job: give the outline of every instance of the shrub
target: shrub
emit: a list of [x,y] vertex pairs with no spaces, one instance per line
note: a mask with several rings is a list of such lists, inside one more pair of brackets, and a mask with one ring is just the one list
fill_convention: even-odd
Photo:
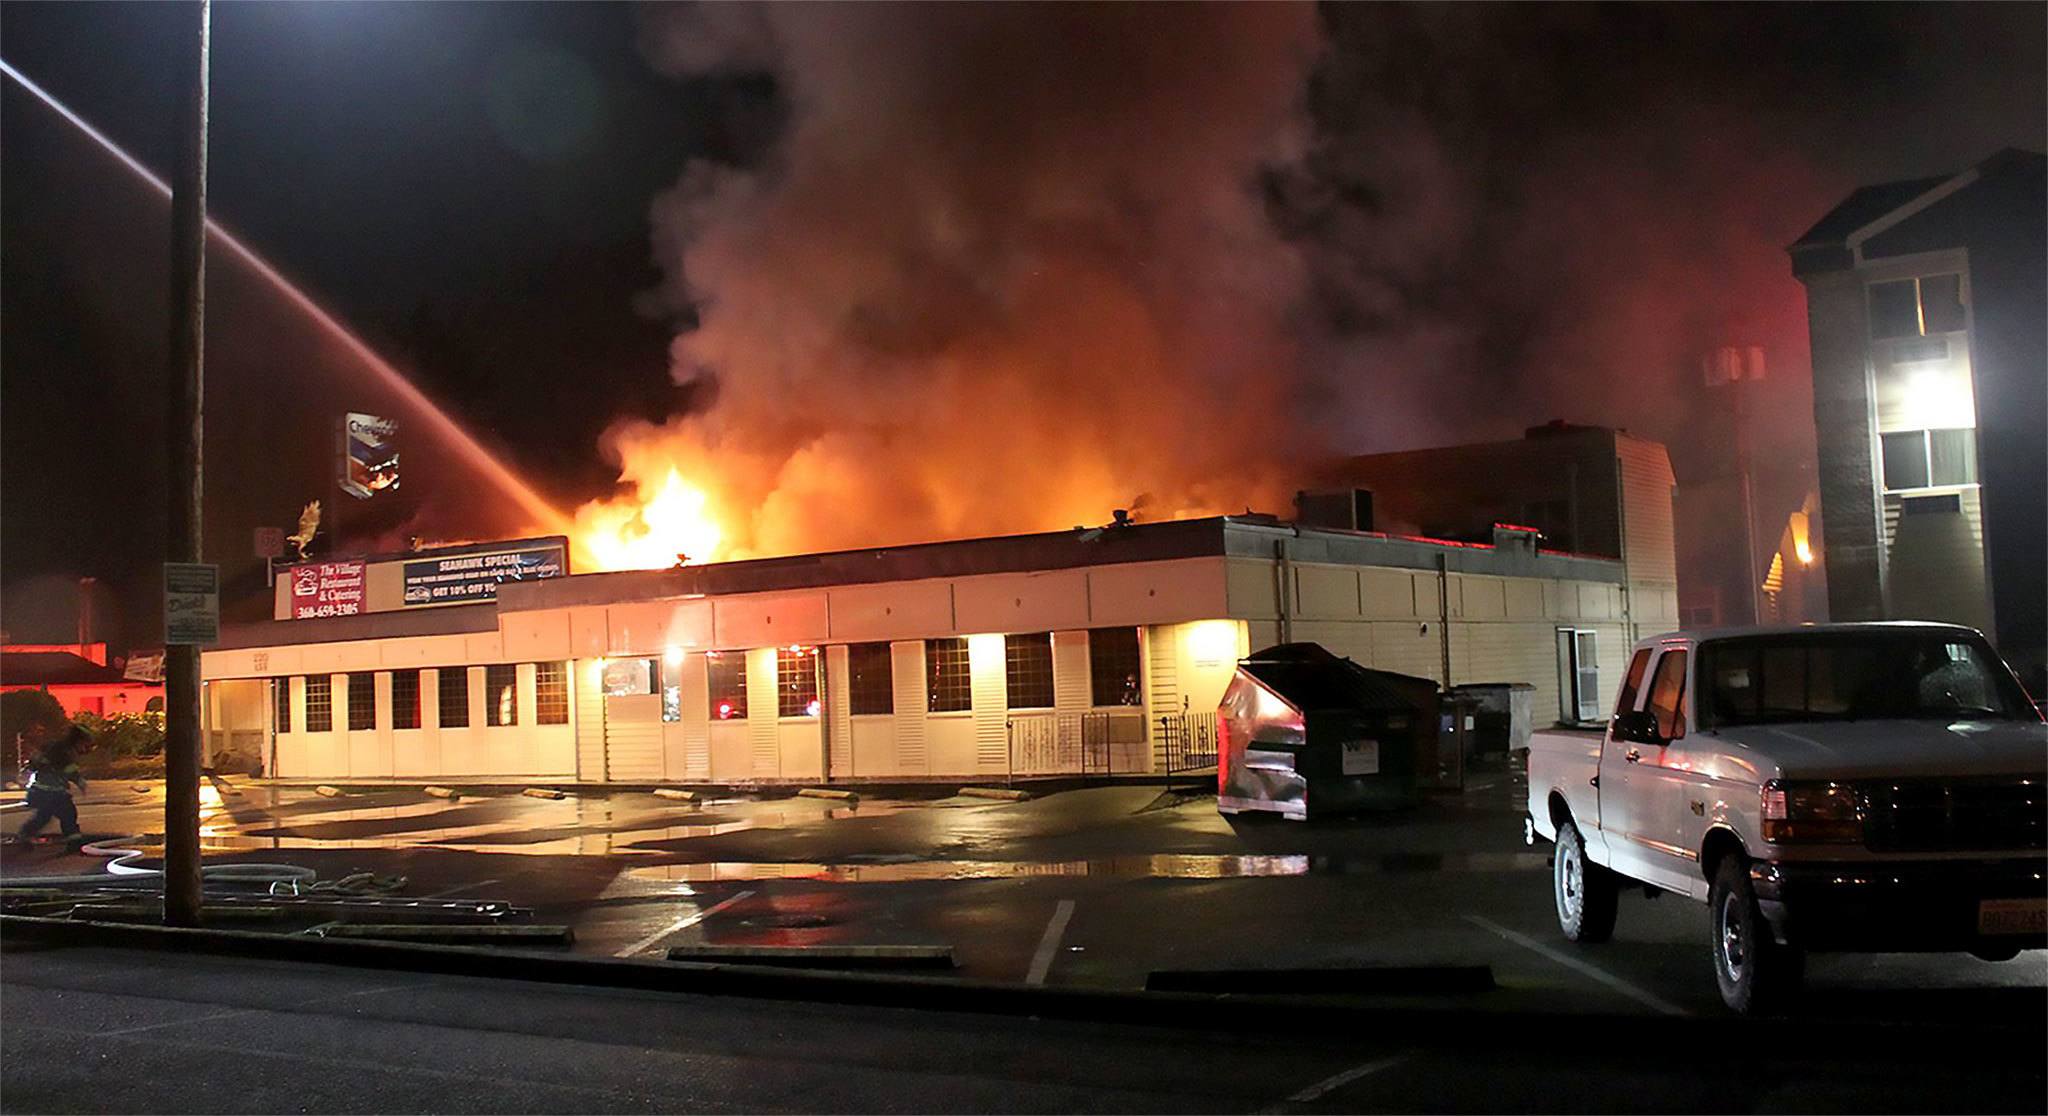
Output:
[[108,759],[132,757],[155,757],[162,753],[165,737],[165,715],[160,712],[118,713],[104,717],[88,712],[80,712],[71,720],[93,736],[95,754]]

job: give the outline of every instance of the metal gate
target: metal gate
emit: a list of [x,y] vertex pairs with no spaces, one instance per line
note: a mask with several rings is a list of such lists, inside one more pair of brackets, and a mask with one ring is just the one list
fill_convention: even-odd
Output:
[[1016,714],[1007,719],[1009,776],[1075,775],[1085,777],[1140,773],[1148,769],[1143,717],[1136,709],[1126,713],[1095,711],[1076,713]]
[[1162,715],[1157,718],[1159,735],[1163,747],[1165,772],[1169,776],[1204,771],[1216,767],[1218,757],[1217,734],[1217,714],[1213,712],[1191,712],[1179,714]]

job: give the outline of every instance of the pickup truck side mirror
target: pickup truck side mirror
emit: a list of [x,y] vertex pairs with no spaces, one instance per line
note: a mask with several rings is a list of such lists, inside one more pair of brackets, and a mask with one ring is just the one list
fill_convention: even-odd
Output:
[[1648,710],[1633,710],[1616,714],[1613,723],[1613,734],[1617,740],[1634,743],[1657,744],[1662,742],[1656,715]]

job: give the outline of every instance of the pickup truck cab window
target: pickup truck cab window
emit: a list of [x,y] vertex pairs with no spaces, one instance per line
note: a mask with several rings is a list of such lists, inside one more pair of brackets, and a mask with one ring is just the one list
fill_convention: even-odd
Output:
[[1655,716],[1659,736],[1667,741],[1684,738],[1686,729],[1685,704],[1685,685],[1688,654],[1685,650],[1667,651],[1659,658],[1645,709]]
[[1711,641],[1701,646],[1701,728],[1715,728],[1759,723],[1896,718],[2031,720],[2039,718],[2000,661],[1975,639],[1948,633],[1903,632],[1854,639],[1776,636]]
[[1616,715],[1629,712],[1635,709],[1638,698],[1651,655],[1650,648],[1638,649],[1632,658],[1619,693],[1614,711]]

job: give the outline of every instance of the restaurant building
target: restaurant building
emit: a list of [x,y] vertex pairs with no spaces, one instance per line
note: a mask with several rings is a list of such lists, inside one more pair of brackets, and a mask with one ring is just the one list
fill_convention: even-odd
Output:
[[1633,637],[1674,624],[1675,591],[1628,592],[1623,560],[1546,550],[1531,529],[1496,525],[1485,540],[1450,540],[1309,527],[1256,514],[578,576],[531,554],[562,544],[560,539],[357,559],[325,576],[352,604],[320,616],[320,572],[286,571],[275,621],[229,627],[203,657],[209,755],[258,753],[262,773],[290,779],[652,784],[983,780],[1014,775],[1160,773],[1180,762],[1174,747],[1202,737],[1238,658],[1273,642],[1310,639],[1364,664],[1450,683],[1516,681],[1535,684],[1539,717],[1594,718],[1611,698]]

